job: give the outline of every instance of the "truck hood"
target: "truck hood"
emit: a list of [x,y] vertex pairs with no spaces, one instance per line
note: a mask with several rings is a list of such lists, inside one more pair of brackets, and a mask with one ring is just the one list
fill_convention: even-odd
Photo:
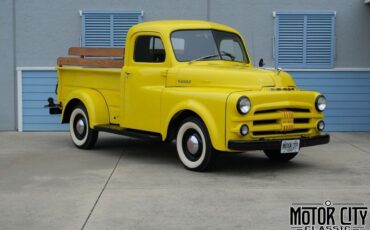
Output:
[[242,65],[205,64],[198,65],[194,63],[184,66],[178,67],[169,71],[167,79],[167,87],[207,87],[228,88],[232,88],[244,90],[260,90],[266,87],[294,87],[295,84],[292,78],[286,73],[282,71],[260,69]]

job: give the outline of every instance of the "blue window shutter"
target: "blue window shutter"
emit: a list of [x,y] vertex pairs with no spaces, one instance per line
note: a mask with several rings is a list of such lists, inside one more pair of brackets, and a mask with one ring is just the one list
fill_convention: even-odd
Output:
[[333,67],[334,63],[334,19],[333,15],[327,14],[321,15],[307,15],[307,24],[306,53],[306,64],[307,66],[328,68]]
[[277,64],[279,67],[284,66],[284,67],[288,66],[293,67],[298,66],[302,66],[304,62],[304,24],[304,15],[277,15],[277,52]]
[[126,36],[128,31],[130,27],[142,21],[142,11],[81,11],[82,21],[82,47],[124,47]]
[[115,47],[124,47],[125,42],[127,33],[130,27],[140,22],[141,22],[142,18],[141,19],[141,14],[133,13],[118,14],[120,13],[116,14],[113,14],[113,31],[112,40],[113,44],[111,44]]
[[301,13],[283,12],[276,13],[275,34],[275,39],[276,67],[295,68],[334,68],[334,34],[335,12],[329,12],[311,13],[303,12]]

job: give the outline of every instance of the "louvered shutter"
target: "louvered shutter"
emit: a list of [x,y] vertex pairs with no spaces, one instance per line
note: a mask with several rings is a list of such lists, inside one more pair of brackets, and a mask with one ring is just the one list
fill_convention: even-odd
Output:
[[309,67],[326,67],[328,68],[333,67],[334,61],[334,14],[322,14],[318,15],[307,15],[306,24],[306,65]]
[[81,35],[83,47],[124,47],[127,33],[130,27],[142,21],[142,11],[81,11],[82,23],[82,35]]
[[295,68],[332,68],[334,65],[334,25],[335,13],[331,12],[332,13],[276,13],[275,34],[275,41],[276,67]]
[[304,15],[278,15],[277,18],[278,21],[277,26],[277,58],[279,67],[286,66],[299,66],[303,65],[304,61]]

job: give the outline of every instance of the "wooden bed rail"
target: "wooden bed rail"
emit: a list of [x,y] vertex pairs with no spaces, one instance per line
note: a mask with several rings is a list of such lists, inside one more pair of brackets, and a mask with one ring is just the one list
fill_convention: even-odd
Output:
[[61,67],[62,66],[77,66],[92,67],[115,68],[123,68],[124,48],[98,48],[76,47],[71,47],[68,52],[69,55],[78,56],[80,57],[59,57],[57,60],[57,65]]

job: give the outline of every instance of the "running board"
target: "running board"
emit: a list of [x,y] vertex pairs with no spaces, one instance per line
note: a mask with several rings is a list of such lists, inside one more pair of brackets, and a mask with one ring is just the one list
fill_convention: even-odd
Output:
[[144,131],[131,129],[119,127],[118,125],[114,125],[109,124],[105,125],[98,125],[94,126],[94,129],[98,131],[101,131],[116,134],[121,135],[138,138],[152,139],[162,140],[161,135],[157,133]]

